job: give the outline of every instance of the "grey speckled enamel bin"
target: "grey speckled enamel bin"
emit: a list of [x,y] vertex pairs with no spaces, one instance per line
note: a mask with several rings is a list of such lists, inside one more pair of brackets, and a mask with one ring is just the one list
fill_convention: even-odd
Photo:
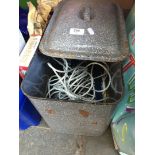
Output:
[[66,0],[59,4],[54,13],[50,21],[42,39],[40,45],[40,51],[44,54],[48,56],[54,57],[74,59],[89,60],[101,61],[112,62],[122,61],[124,59],[128,56],[128,42],[125,28],[125,24],[123,15],[122,11],[118,5],[111,3],[104,2],[104,0]]
[[[47,84],[48,80],[51,75],[51,71],[47,65],[47,62],[54,63],[51,57],[74,59],[87,60],[115,63],[116,62],[120,62],[128,56],[128,43],[126,35],[124,19],[121,9],[115,4],[106,3],[101,0],[66,0],[61,3],[58,6],[55,10],[42,39],[39,48],[41,52],[37,51],[32,61],[26,76],[22,83],[22,89],[24,93],[31,101],[37,109],[51,129],[56,132],[79,135],[98,136],[102,134],[107,128],[111,120],[111,115],[119,100],[121,99],[122,95],[116,95],[110,92],[109,94],[116,99],[116,102],[111,102],[95,104],[83,102],[58,100],[54,99],[48,99],[45,97],[47,92]],[[123,92],[123,83],[122,74],[121,72],[118,80],[116,81],[120,87]],[[121,67],[120,63],[116,65],[116,69]]]
[[[41,52],[37,51],[32,60],[28,70],[24,79],[21,86],[23,93],[28,97],[49,126],[52,130],[59,133],[63,133],[79,135],[98,136],[102,134],[108,127],[111,120],[111,115],[118,102],[122,96],[121,94],[114,94],[112,90],[108,93],[117,101],[107,101],[106,103],[102,102],[96,103],[97,104],[87,102],[83,102],[63,100],[59,100],[54,98],[50,99],[46,98],[48,80],[53,74],[47,64],[47,61],[54,65],[56,65],[52,58],[44,55]],[[119,89],[122,93],[123,87],[121,72],[116,82],[119,84]],[[115,70],[121,67],[120,63],[116,63],[118,64],[112,69]]]

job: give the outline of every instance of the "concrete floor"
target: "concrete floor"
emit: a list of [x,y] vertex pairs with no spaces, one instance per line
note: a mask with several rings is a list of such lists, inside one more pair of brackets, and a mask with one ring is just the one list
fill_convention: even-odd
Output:
[[117,151],[114,148],[114,146],[111,133],[110,128],[104,134],[104,135],[97,137],[90,137],[80,136],[61,134],[55,133],[48,127],[44,121],[43,122],[42,120],[40,125],[36,127],[31,127],[27,130],[23,131],[20,131],[19,145],[20,147],[19,151],[20,155],[118,155]]

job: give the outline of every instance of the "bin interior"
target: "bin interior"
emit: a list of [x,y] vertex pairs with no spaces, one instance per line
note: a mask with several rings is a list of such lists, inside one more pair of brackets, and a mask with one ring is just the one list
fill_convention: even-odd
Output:
[[[54,75],[54,73],[51,68],[47,65],[48,62],[57,69],[62,70],[62,66],[57,63],[52,57],[49,57],[44,55],[39,51],[37,51],[33,58],[33,59],[28,70],[25,78],[22,83],[22,89],[24,93],[28,96],[32,97],[37,98],[47,99],[48,85],[49,78],[53,75]],[[110,63],[112,62],[106,64],[110,67],[109,68],[111,77],[117,72],[117,76],[113,79],[113,84],[117,90],[117,92],[113,89],[111,85],[110,86],[106,92],[106,96],[109,98],[101,102],[97,102],[97,104],[113,104],[119,101],[122,96],[123,92],[123,86],[122,71],[122,67],[120,62]],[[75,66],[84,61],[83,64],[88,64],[86,63],[94,62],[92,61],[83,60],[67,59],[68,63],[72,66]],[[100,88],[102,84],[102,80],[98,79],[99,80],[96,80],[94,85],[96,89],[100,89]],[[94,69],[94,76],[97,76],[101,74],[101,70],[99,66]],[[98,100],[104,97],[102,93],[96,93],[95,96],[95,100]],[[55,96],[51,96],[53,97],[48,100],[57,100],[61,101]],[[76,100],[76,102],[85,103],[84,101]],[[74,102],[74,101],[65,99],[64,102],[67,100],[68,101]],[[60,61],[63,59],[56,59]],[[104,82],[107,83],[107,81]]]

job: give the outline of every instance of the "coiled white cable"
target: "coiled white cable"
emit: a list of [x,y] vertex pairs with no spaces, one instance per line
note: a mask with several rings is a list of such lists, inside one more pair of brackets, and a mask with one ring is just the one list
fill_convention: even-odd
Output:
[[[104,94],[109,88],[112,83],[113,78],[111,76],[109,70],[109,66],[105,63],[91,62],[84,65],[84,61],[74,67],[70,66],[69,65],[66,59],[62,59],[63,63],[58,60],[54,58],[54,59],[58,64],[62,66],[62,70],[57,69],[49,63],[47,63],[50,68],[51,68],[55,75],[51,76],[48,82],[48,91],[46,97],[51,98],[55,97],[56,98],[66,100],[79,100],[91,102],[98,102],[103,101],[108,99],[108,97],[104,97],[101,99],[97,100],[95,99],[96,95],[96,93],[102,93]],[[93,75],[94,67],[96,66],[102,68],[103,72],[104,73],[100,75],[95,77]],[[100,77],[103,81],[103,85],[101,90],[97,90],[95,87],[95,80],[99,79]],[[105,80],[108,79],[107,85],[105,85]]]

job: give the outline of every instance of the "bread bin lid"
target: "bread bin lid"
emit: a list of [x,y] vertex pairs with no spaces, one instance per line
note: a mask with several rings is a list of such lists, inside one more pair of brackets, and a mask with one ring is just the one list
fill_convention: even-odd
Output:
[[89,60],[111,62],[115,62],[124,60],[128,55],[129,51],[128,47],[128,43],[123,14],[121,8],[117,4],[106,2],[103,0],[67,0],[60,2],[56,8],[52,17],[50,20],[39,47],[42,53],[48,56],[54,57],[74,59]]

